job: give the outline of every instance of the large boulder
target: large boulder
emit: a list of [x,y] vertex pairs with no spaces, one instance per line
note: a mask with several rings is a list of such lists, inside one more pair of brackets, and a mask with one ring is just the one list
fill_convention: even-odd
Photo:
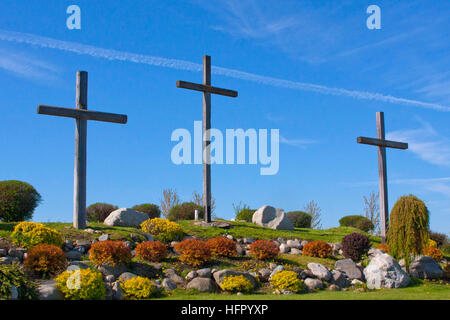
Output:
[[409,272],[412,277],[417,277],[423,279],[437,279],[442,276],[444,272],[440,265],[435,260],[430,257],[426,256],[419,256],[409,265]]
[[217,290],[217,286],[215,282],[210,278],[197,277],[192,280],[188,283],[186,288],[189,289],[193,289],[197,290],[201,292],[213,292]]
[[110,213],[106,219],[104,220],[104,224],[111,226],[134,227],[140,227],[141,223],[149,219],[148,215],[144,213],[135,211],[131,209],[127,208],[120,208]]
[[213,273],[213,277],[217,284],[220,286],[220,285],[225,277],[230,276],[238,276],[242,275],[246,278],[249,279],[253,286],[254,288],[257,284],[255,278],[248,273],[246,272],[242,272],[234,270],[229,269],[225,269]]
[[336,261],[335,265],[335,269],[344,273],[350,280],[354,279],[363,280],[363,273],[359,267],[350,259],[344,259]]
[[287,216],[285,212],[281,209],[276,208],[266,205],[257,210],[253,215],[252,220],[253,223],[261,226],[266,227],[277,230],[294,230],[294,226],[291,220]]
[[39,296],[39,300],[64,300],[64,296],[62,292],[56,287],[57,282],[53,280],[49,280],[44,282],[39,285],[38,290]]
[[332,275],[331,273],[326,267],[319,263],[313,263],[313,262],[307,264],[308,269],[311,271],[314,276],[321,280],[328,281],[330,281],[332,277]]
[[410,277],[402,269],[398,262],[392,257],[385,253],[383,254],[379,254],[374,257],[369,264],[364,270],[364,274],[366,279],[367,287],[370,289],[391,288],[395,288],[406,287],[411,281]]

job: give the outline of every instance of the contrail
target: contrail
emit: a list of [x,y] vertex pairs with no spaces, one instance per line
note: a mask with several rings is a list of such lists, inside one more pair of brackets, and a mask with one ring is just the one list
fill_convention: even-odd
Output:
[[[49,48],[102,58],[112,60],[125,61],[156,66],[188,71],[201,72],[204,67],[200,64],[182,60],[165,58],[147,55],[138,54],[108,49],[72,42],[65,41],[24,33],[0,30],[0,40],[33,45],[45,48]],[[357,99],[378,101],[417,107],[432,109],[439,111],[450,112],[450,107],[442,105],[375,93],[336,88],[320,85],[293,81],[276,78],[220,67],[212,66],[212,73],[232,78],[254,82],[272,86],[319,93],[329,95],[353,97]]]

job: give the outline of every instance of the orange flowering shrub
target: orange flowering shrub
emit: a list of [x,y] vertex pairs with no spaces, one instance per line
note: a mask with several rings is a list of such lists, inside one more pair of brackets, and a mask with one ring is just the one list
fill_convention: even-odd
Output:
[[384,243],[379,244],[376,248],[382,250],[387,253],[389,252],[389,247]]
[[89,251],[89,255],[90,259],[97,265],[101,265],[105,263],[109,263],[112,267],[113,266],[130,263],[132,258],[131,250],[121,241],[114,241],[109,240],[105,241],[101,241],[94,243]]
[[276,243],[266,240],[257,240],[250,245],[250,251],[251,255],[260,260],[264,260],[273,258],[277,256],[279,252],[279,248]]
[[332,256],[332,248],[327,242],[319,240],[315,240],[317,241],[312,241],[307,243],[303,248],[302,254],[307,256],[323,258],[327,258]]
[[66,256],[62,249],[56,246],[48,244],[41,244],[32,248],[28,251],[26,259],[24,261],[24,265],[27,270],[32,272],[37,275],[43,277],[47,277],[50,275],[55,275],[61,272],[65,269],[67,261],[66,260]]
[[210,249],[212,255],[215,256],[220,256],[229,257],[236,256],[237,253],[236,244],[234,241],[225,237],[218,237],[214,238],[211,238],[206,241],[206,243]]
[[168,252],[166,245],[159,241],[146,241],[137,245],[136,250],[136,256],[141,258],[147,261],[155,262],[159,262],[167,256]]
[[175,250],[182,255],[178,258],[183,262],[193,266],[199,266],[210,260],[211,256],[211,252],[209,246],[203,241],[195,239],[187,239],[175,245]]
[[423,254],[432,258],[436,261],[439,262],[443,259],[443,255],[440,249],[430,246],[426,247],[425,247],[423,251]]

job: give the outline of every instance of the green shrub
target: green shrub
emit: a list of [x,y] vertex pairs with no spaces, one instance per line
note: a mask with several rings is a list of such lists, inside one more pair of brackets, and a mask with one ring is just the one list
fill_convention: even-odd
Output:
[[199,216],[203,216],[204,211],[202,206],[198,205],[193,202],[186,202],[179,205],[172,207],[168,214],[167,219],[172,221],[185,220],[194,220],[195,218],[195,210],[199,210]]
[[291,220],[295,227],[300,228],[311,228],[312,219],[311,215],[305,212],[301,211],[292,211],[287,213],[288,218]]
[[5,265],[0,265],[0,300],[10,299],[13,291],[13,285],[17,290],[19,300],[34,300],[38,298],[37,289],[36,284],[28,279],[25,274],[21,269],[19,264]]
[[118,209],[118,207],[107,203],[95,203],[91,205],[86,209],[87,219],[90,222],[99,222],[103,223],[105,219],[109,216],[110,213]]
[[252,222],[252,217],[256,210],[255,209],[251,209],[248,206],[244,205],[244,207],[238,211],[238,212],[236,215],[236,220],[243,220],[248,222]]
[[145,204],[136,205],[131,208],[134,210],[140,212],[145,213],[148,215],[149,219],[158,218],[160,218],[161,214],[161,211],[158,205],[149,203],[145,203]]
[[0,181],[0,220],[5,222],[22,221],[31,219],[35,209],[42,200],[41,195],[37,192],[33,186],[25,182],[13,180],[8,180],[6,181]]
[[369,232],[369,231],[374,229],[374,226],[372,222],[367,218],[363,216],[359,215],[348,215],[350,216],[345,216],[339,220],[340,226],[345,226],[357,228],[365,232]]
[[398,260],[404,258],[407,266],[411,260],[411,256],[415,256],[421,254],[424,248],[427,246],[429,237],[429,212],[424,202],[412,195],[401,197],[395,204],[391,212],[389,226],[386,237],[389,248],[389,253]]

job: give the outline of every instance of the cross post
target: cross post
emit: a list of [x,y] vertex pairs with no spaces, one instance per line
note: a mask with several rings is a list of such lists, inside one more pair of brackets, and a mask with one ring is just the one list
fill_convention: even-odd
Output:
[[373,145],[378,147],[378,160],[379,182],[380,211],[381,220],[380,227],[382,243],[385,243],[386,239],[386,233],[388,226],[388,214],[389,210],[388,201],[387,169],[386,162],[386,147],[405,150],[409,148],[407,143],[385,140],[384,112],[376,112],[377,130],[377,138],[357,137],[357,143],[364,144]]
[[84,71],[78,71],[76,81],[76,108],[74,109],[42,105],[38,105],[37,113],[48,115],[75,118],[75,154],[74,177],[74,183],[73,226],[77,229],[86,229],[86,180],[87,158],[87,120],[93,120],[107,122],[112,122],[122,124],[128,123],[126,115],[92,111],[87,111],[87,101],[88,73]]
[[203,120],[202,124],[203,138],[203,197],[202,199],[204,211],[204,220],[207,224],[211,222],[211,156],[211,151],[209,147],[211,142],[210,130],[211,128],[211,94],[216,94],[231,97],[238,97],[238,91],[219,88],[211,86],[211,57],[206,55],[203,58],[203,84],[199,84],[183,81],[176,81],[176,87],[181,88],[204,92],[203,93]]

